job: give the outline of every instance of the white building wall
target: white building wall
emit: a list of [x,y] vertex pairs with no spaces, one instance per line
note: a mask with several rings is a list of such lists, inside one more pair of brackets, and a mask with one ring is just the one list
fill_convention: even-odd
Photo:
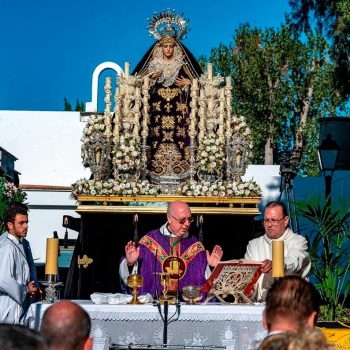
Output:
[[[84,177],[89,178],[91,172],[82,166],[80,151],[80,141],[85,123],[80,121],[80,112],[22,111],[0,111],[0,145],[19,159],[15,162],[15,169],[20,172],[20,184],[28,185],[69,186],[78,179]],[[62,215],[80,216],[75,212],[76,206],[75,200],[70,199],[70,190],[26,190],[30,209],[28,238],[31,244],[34,259],[38,262],[45,262],[46,246],[46,238],[53,236],[53,231],[57,231],[60,238],[64,237],[64,229],[62,225]],[[77,233],[69,229],[69,238],[76,238]]]

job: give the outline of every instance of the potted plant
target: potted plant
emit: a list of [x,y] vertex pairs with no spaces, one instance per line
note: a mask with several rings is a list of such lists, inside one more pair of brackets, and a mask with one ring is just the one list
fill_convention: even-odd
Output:
[[6,231],[6,229],[3,220],[4,213],[7,206],[11,203],[18,202],[23,203],[27,196],[27,194],[19,188],[17,188],[13,183],[6,181],[8,180],[4,177],[0,177],[0,235]]
[[[319,317],[319,321],[333,321],[331,322],[324,322],[317,324],[322,327],[332,328],[332,330],[323,330],[329,341],[337,344],[344,341],[349,341],[350,333],[350,329],[345,329],[341,331],[337,331],[333,328],[339,328],[339,323],[349,322],[350,310],[345,306],[345,302],[349,294],[350,288],[349,278],[350,266],[350,229],[348,220],[350,215],[350,210],[349,203],[340,200],[336,203],[332,202],[329,196],[324,202],[319,195],[308,200],[298,202],[296,206],[297,215],[305,219],[311,223],[311,229],[305,235],[309,242],[309,251],[311,262],[311,271],[312,281],[319,292],[321,300],[321,308]],[[335,321],[339,321],[337,325]]]

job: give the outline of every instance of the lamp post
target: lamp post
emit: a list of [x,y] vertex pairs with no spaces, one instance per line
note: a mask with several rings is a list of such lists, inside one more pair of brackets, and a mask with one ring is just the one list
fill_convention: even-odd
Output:
[[320,166],[321,170],[324,174],[325,178],[325,189],[326,201],[331,195],[331,186],[332,176],[335,169],[338,156],[340,148],[335,140],[333,140],[331,135],[327,134],[326,138],[322,142],[318,149],[318,153]]

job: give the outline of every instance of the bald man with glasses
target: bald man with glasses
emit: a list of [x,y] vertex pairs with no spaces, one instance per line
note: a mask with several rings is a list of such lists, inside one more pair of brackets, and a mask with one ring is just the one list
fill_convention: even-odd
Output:
[[263,265],[262,269],[263,273],[256,285],[256,299],[259,301],[265,301],[266,294],[273,281],[271,273],[272,267],[272,240],[284,240],[284,266],[286,275],[297,275],[305,278],[309,273],[311,266],[309,255],[307,251],[308,246],[307,241],[303,236],[296,234],[288,227],[289,219],[287,209],[283,202],[276,201],[272,201],[265,206],[263,223],[265,231],[265,235],[252,240],[248,244],[244,258],[248,260],[261,261]]
[[179,289],[180,293],[183,287],[190,284],[198,286],[202,286],[211,273],[210,267],[215,267],[221,259],[223,254],[223,250],[220,246],[216,245],[211,253],[205,250],[203,244],[194,236],[188,233],[191,223],[195,220],[192,216],[190,208],[187,203],[180,201],[174,201],[168,205],[167,216],[167,222],[160,228],[149,232],[140,240],[138,246],[135,242],[129,241],[125,248],[125,259],[121,261],[119,272],[124,283],[127,284],[127,278],[129,274],[138,273],[142,275],[144,279],[144,284],[139,293],[149,293],[154,296],[157,290],[160,295],[162,288],[159,275],[161,273],[170,273],[169,292],[175,294]]

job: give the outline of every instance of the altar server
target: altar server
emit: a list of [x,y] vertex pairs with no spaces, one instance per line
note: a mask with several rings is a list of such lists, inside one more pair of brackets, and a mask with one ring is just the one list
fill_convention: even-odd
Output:
[[289,217],[286,207],[283,202],[273,201],[266,205],[264,212],[264,218],[263,222],[265,231],[264,235],[250,241],[248,245],[244,258],[248,260],[259,261],[263,263],[262,269],[263,275],[258,279],[256,291],[257,293],[256,299],[259,301],[264,301],[266,297],[266,293],[273,281],[271,273],[272,267],[272,240],[282,240],[284,243],[284,269],[286,275],[298,275],[304,278],[308,275],[311,267],[311,263],[307,249],[308,248],[307,241],[303,236],[296,234],[288,227]]
[[27,236],[28,226],[28,208],[23,204],[15,203],[9,205],[6,210],[4,216],[4,221],[7,231],[2,236],[0,242],[0,323],[18,323],[23,312],[23,306],[27,297],[34,295],[37,291],[34,281],[30,281],[30,270],[22,243],[22,239]]
[[160,294],[162,289],[159,273],[168,273],[170,278],[168,285],[168,292],[176,293],[179,289],[180,292],[184,286],[192,284],[198,286],[202,286],[211,273],[209,266],[215,267],[221,259],[223,254],[223,250],[220,246],[216,245],[211,253],[205,250],[203,244],[194,236],[189,235],[188,231],[193,219],[190,208],[186,203],[180,201],[176,201],[169,204],[167,212],[167,222],[160,228],[149,232],[140,240],[137,246],[135,242],[129,241],[125,248],[125,259],[121,262],[119,274],[126,285],[128,274],[137,273],[142,274],[144,281],[144,285],[140,289],[140,293]]

